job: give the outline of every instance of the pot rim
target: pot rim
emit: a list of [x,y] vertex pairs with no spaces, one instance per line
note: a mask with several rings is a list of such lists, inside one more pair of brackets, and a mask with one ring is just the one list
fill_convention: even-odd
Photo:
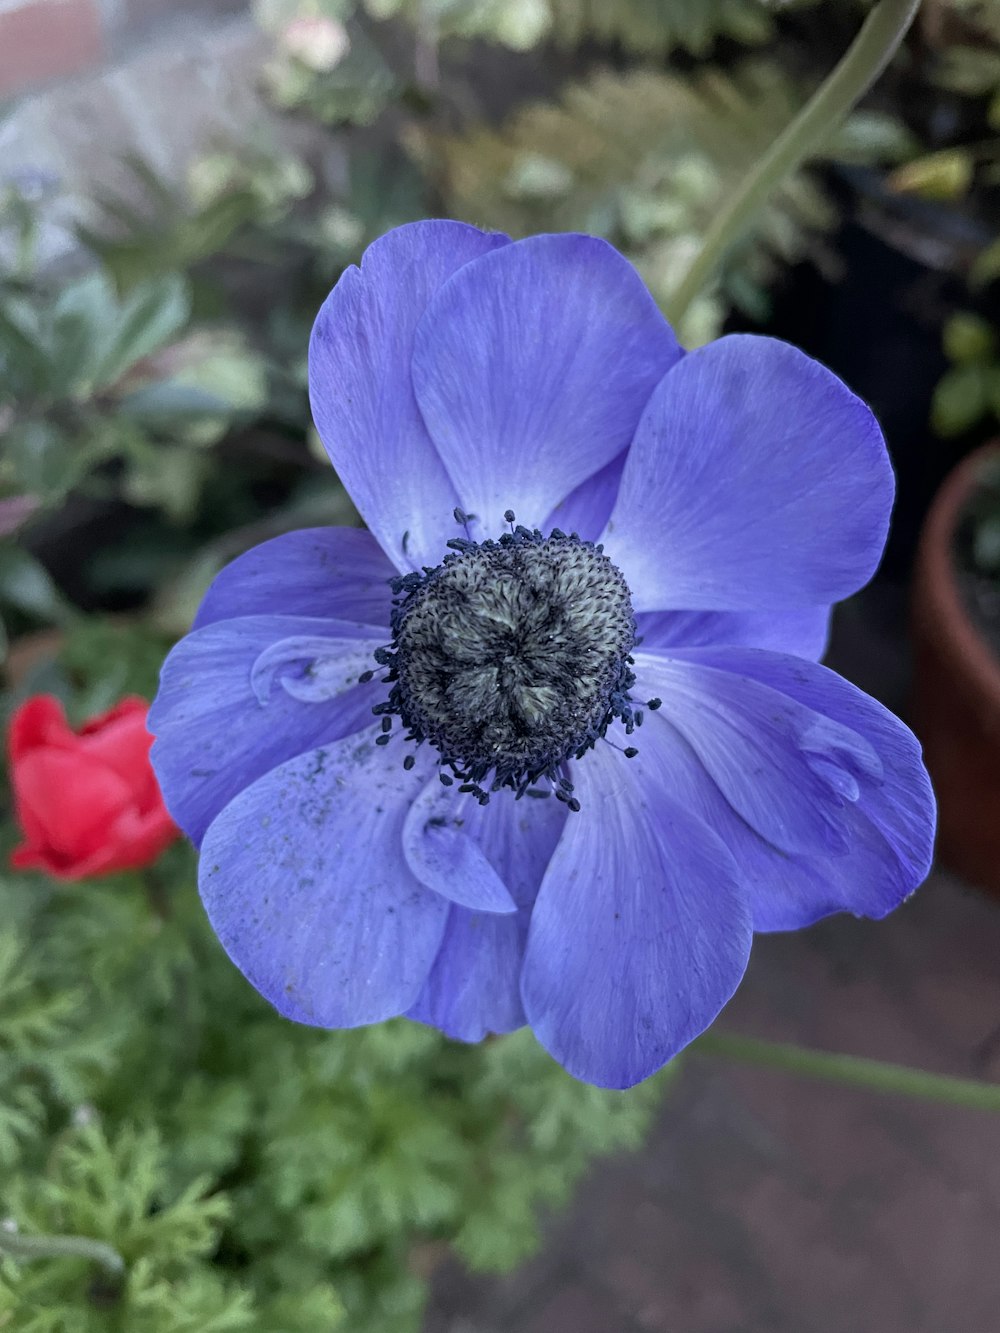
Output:
[[932,640],[936,651],[947,658],[956,675],[994,710],[1000,710],[1000,657],[991,649],[965,608],[956,575],[954,540],[957,525],[966,502],[974,491],[985,466],[1000,460],[1000,439],[995,439],[971,452],[948,474],[933,500],[922,530],[917,551],[915,616],[924,638]]

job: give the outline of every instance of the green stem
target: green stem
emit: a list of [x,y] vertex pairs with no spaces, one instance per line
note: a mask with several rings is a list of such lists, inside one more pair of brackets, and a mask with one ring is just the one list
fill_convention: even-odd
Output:
[[696,1049],[702,1053],[730,1060],[866,1089],[880,1093],[895,1094],[977,1110],[1000,1112],[1000,1085],[936,1074],[865,1058],[837,1054],[714,1031],[699,1037]]
[[24,1236],[0,1227],[0,1256],[8,1255],[16,1260],[28,1260],[67,1257],[87,1259],[101,1266],[117,1278],[125,1272],[125,1261],[110,1245],[85,1237],[65,1235],[40,1236],[36,1235]]
[[746,232],[761,206],[788,175],[816,152],[878,78],[894,54],[919,10],[920,0],[879,0],[867,17],[853,44],[804,108],[752,168],[712,223],[696,256],[668,303],[668,316],[678,325],[690,306],[715,273],[728,251]]

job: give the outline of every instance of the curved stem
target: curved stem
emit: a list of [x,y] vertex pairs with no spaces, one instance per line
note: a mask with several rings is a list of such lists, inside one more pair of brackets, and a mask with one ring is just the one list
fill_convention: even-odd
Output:
[[920,0],[879,0],[867,17],[853,44],[804,108],[752,168],[710,226],[701,247],[668,303],[668,316],[677,325],[735,242],[745,233],[759,209],[779,184],[818,149],[877,79],[894,54],[919,10]]
[[70,1257],[87,1259],[100,1265],[116,1277],[124,1273],[125,1263],[121,1256],[109,1245],[91,1238],[67,1235],[40,1236],[36,1235],[23,1236],[16,1232],[0,1227],[0,1256],[6,1255],[21,1261],[48,1258]]
[[736,1061],[888,1094],[895,1094],[972,1109],[1000,1112],[1000,1085],[937,1074],[870,1059],[815,1050],[720,1032],[708,1032],[698,1039],[696,1049],[701,1053]]

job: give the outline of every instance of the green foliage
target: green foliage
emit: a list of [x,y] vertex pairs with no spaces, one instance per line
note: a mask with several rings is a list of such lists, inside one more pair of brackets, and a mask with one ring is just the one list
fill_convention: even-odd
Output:
[[20,1330],[121,1329],[122,1333],[245,1328],[308,1333],[335,1326],[342,1301],[350,1333],[390,1333],[418,1328],[428,1247],[450,1241],[474,1267],[507,1268],[535,1247],[539,1207],[560,1203],[592,1155],[636,1144],[660,1093],[656,1082],[626,1094],[603,1093],[571,1081],[525,1033],[476,1047],[461,1047],[406,1021],[354,1032],[326,1033],[289,1024],[272,1012],[228,962],[202,917],[193,886],[193,856],[178,847],[154,870],[151,884],[130,877],[57,890],[32,877],[8,876],[0,882],[0,1157],[4,1172],[2,1211],[24,1235],[76,1234],[107,1242],[125,1258],[128,1278],[119,1288],[79,1258],[4,1264],[6,1312]]
[[209,1180],[194,1180],[174,1194],[157,1132],[126,1127],[111,1141],[86,1107],[62,1133],[43,1172],[32,1177],[14,1176],[3,1203],[21,1235],[72,1234],[109,1242],[126,1262],[122,1277],[101,1272],[81,1258],[9,1260],[0,1268],[5,1280],[0,1289],[0,1317],[26,1333],[57,1333],[70,1327],[85,1333],[113,1330],[123,1333],[228,1333],[258,1327],[250,1294],[237,1280],[224,1277],[205,1262],[217,1247],[231,1207],[223,1195],[209,1193]]
[[612,4],[597,0],[550,0],[554,36],[563,45],[575,46],[587,39],[618,43],[628,52],[638,54],[663,54],[677,47],[699,56],[707,54],[718,39],[729,38],[746,45],[756,45],[770,38],[774,31],[774,9],[755,0],[618,0]]
[[[399,223],[440,210],[513,233],[581,228],[607,237],[634,260],[656,296],[665,301],[724,198],[795,113],[830,57],[799,79],[784,47],[748,58],[741,50],[781,37],[786,5],[727,0],[258,0],[257,14],[273,45],[263,79],[276,106],[314,124],[377,128],[345,141],[349,170],[330,172],[324,146],[298,157],[262,126],[194,161],[181,191],[135,160],[128,198],[101,198],[81,236],[97,267],[60,281],[36,268],[37,214],[13,186],[0,195],[0,239],[12,261],[0,280],[0,497],[19,506],[6,531],[83,496],[142,516],[87,561],[91,597],[141,596],[148,613],[142,622],[83,615],[21,545],[0,552],[0,608],[13,630],[55,623],[64,637],[2,698],[0,717],[28,690],[54,689],[78,721],[134,691],[149,697],[171,636],[185,629],[208,579],[233,554],[288,527],[357,519],[308,432],[304,358],[311,318],[337,276],[374,236]],[[321,1033],[280,1020],[231,966],[201,915],[191,849],[177,845],[146,875],[60,888],[37,876],[0,876],[0,1237],[81,1236],[110,1245],[126,1262],[121,1279],[82,1257],[0,1259],[0,1326],[36,1333],[221,1333],[244,1329],[281,1333],[413,1333],[419,1327],[429,1269],[448,1251],[478,1269],[509,1269],[537,1245],[539,1215],[562,1203],[593,1157],[637,1144],[671,1072],[625,1095],[576,1084],[524,1033],[467,1049],[406,1021],[348,1033]],[[775,279],[805,254],[827,259],[823,237],[838,218],[817,178],[801,173],[785,184],[682,331],[689,345],[713,335],[732,310],[764,320]],[[481,38],[521,52],[552,42],[578,75],[546,103],[517,108],[498,131],[474,109],[435,102],[438,43]],[[898,115],[859,113],[829,145],[830,158],[853,163],[907,162],[894,188],[959,202],[987,173],[965,145],[914,145]],[[998,0],[950,0],[941,32],[925,35],[941,86],[997,104],[1000,64],[984,38],[1000,36]],[[943,431],[962,430],[999,412],[1000,370],[992,327],[960,316],[945,333],[953,368],[939,389],[934,418]],[[476,49],[457,42],[448,55],[477,60]],[[592,73],[595,50],[616,68]]]
[[176,273],[144,281],[119,296],[106,273],[98,269],[64,284],[56,295],[43,281],[25,291],[0,285],[0,373],[9,395],[4,457],[0,464],[0,487],[33,494],[44,504],[54,505],[88,480],[98,485],[99,470],[118,459],[126,466],[119,488],[137,505],[156,505],[178,520],[188,516],[197,498],[198,450],[217,441],[236,417],[260,407],[265,395],[263,369],[234,330],[190,332],[190,286]]
[[202,262],[220,255],[248,229],[257,226],[277,228],[297,201],[310,192],[314,180],[305,164],[276,145],[269,150],[256,145],[236,153],[218,150],[207,153],[190,164],[187,192],[165,182],[142,160],[131,156],[124,163],[129,175],[128,198],[104,194],[95,199],[96,224],[77,228],[80,236],[121,290],[127,290],[139,283],[178,272],[189,272]]
[[256,0],[255,10],[259,23],[276,38],[274,54],[263,70],[267,87],[275,104],[283,109],[305,112],[325,124],[369,125],[377,119],[400,89],[395,76],[369,35],[355,24],[348,32],[341,20],[350,16],[356,6],[348,0]]
[[1000,7],[995,0],[949,0],[931,27],[932,36],[939,36],[937,62],[933,74],[934,81],[939,87],[970,97],[988,97],[987,121],[993,129],[1000,128],[1000,51],[996,48],[1000,40]]
[[[521,236],[536,231],[581,229],[608,238],[634,261],[654,294],[664,303],[722,200],[799,107],[802,97],[796,83],[770,61],[750,59],[729,72],[707,68],[688,78],[649,70],[605,71],[565,90],[559,104],[537,104],[518,111],[500,131],[480,127],[435,144],[447,209]],[[721,278],[721,297],[704,297],[685,331],[688,344],[714,336],[729,305],[762,319],[768,311],[767,289],[779,270],[815,248],[815,237],[834,223],[835,215],[817,183],[802,174],[785,184],[759,219],[753,238],[730,258]],[[872,160],[905,151],[906,138],[870,114],[848,126],[830,152],[841,149],[854,160]]]
[[[756,0],[615,0],[615,4],[600,0],[360,0],[367,14],[376,19],[402,16],[415,25],[444,37],[482,37],[518,50],[526,50],[549,38],[563,48],[575,48],[587,42],[614,44],[632,55],[662,55],[678,48],[700,57],[708,53],[716,42],[724,38],[755,46],[774,35],[774,10]],[[798,0],[799,5],[816,0]]]
[[945,326],[943,340],[945,352],[952,364],[936,386],[932,408],[932,424],[937,433],[945,437],[959,435],[977,425],[985,418],[1000,420],[1000,346],[994,328],[981,317],[968,312],[959,312],[952,316]]
[[[356,24],[345,35],[344,22],[360,12],[374,21],[404,20],[425,42],[452,38],[480,38],[523,52],[549,40],[566,49],[590,42],[614,44],[632,55],[661,55],[677,48],[703,57],[723,37],[753,46],[774,35],[774,11],[757,0],[616,0],[612,5],[601,0],[257,0],[257,13],[263,25],[279,37],[279,57],[271,72],[272,85],[280,105],[321,105],[319,88],[346,89],[361,69]],[[345,102],[338,106],[336,118],[362,124],[392,93],[392,85],[380,68],[376,70],[375,87],[365,89],[360,112]],[[362,37],[360,51],[368,51]]]
[[[537,1245],[539,1210],[560,1204],[593,1156],[637,1145],[670,1073],[626,1094],[605,1092],[574,1082],[524,1032],[469,1048],[407,1021],[333,1034],[281,1019],[238,973],[214,938],[197,900],[194,850],[178,843],[143,875],[58,887],[38,875],[0,874],[0,1226],[16,1224],[19,1236],[76,1235],[109,1244],[127,1262],[124,1281],[79,1258],[0,1261],[0,1322],[33,1333],[110,1330],[114,1333],[200,1333],[246,1329],[271,1333],[414,1333],[419,1327],[430,1266],[450,1246],[476,1268],[507,1269]],[[60,687],[77,719],[102,704],[111,674],[118,694],[151,690],[163,641],[137,625],[82,620],[67,636],[58,664]],[[0,857],[4,863],[14,833],[0,825]]]

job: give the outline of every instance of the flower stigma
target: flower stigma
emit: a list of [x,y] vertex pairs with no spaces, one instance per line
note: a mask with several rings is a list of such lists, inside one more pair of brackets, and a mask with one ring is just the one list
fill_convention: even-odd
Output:
[[[393,579],[392,643],[374,654],[391,687],[388,699],[372,710],[383,719],[378,744],[389,743],[394,717],[398,717],[410,741],[431,743],[440,753],[440,781],[449,786],[456,780],[485,805],[491,792],[509,788],[518,797],[555,795],[572,810],[580,810],[565,765],[593,748],[617,717],[629,736],[643,718],[628,694],[635,680],[631,652],[636,644],[636,625],[629,586],[601,546],[555,528],[547,535],[517,524],[511,510],[504,515],[511,528],[497,539],[452,538],[442,564]],[[466,525],[474,517],[455,510],[456,521]],[[409,753],[403,765],[412,769],[416,759]]]

